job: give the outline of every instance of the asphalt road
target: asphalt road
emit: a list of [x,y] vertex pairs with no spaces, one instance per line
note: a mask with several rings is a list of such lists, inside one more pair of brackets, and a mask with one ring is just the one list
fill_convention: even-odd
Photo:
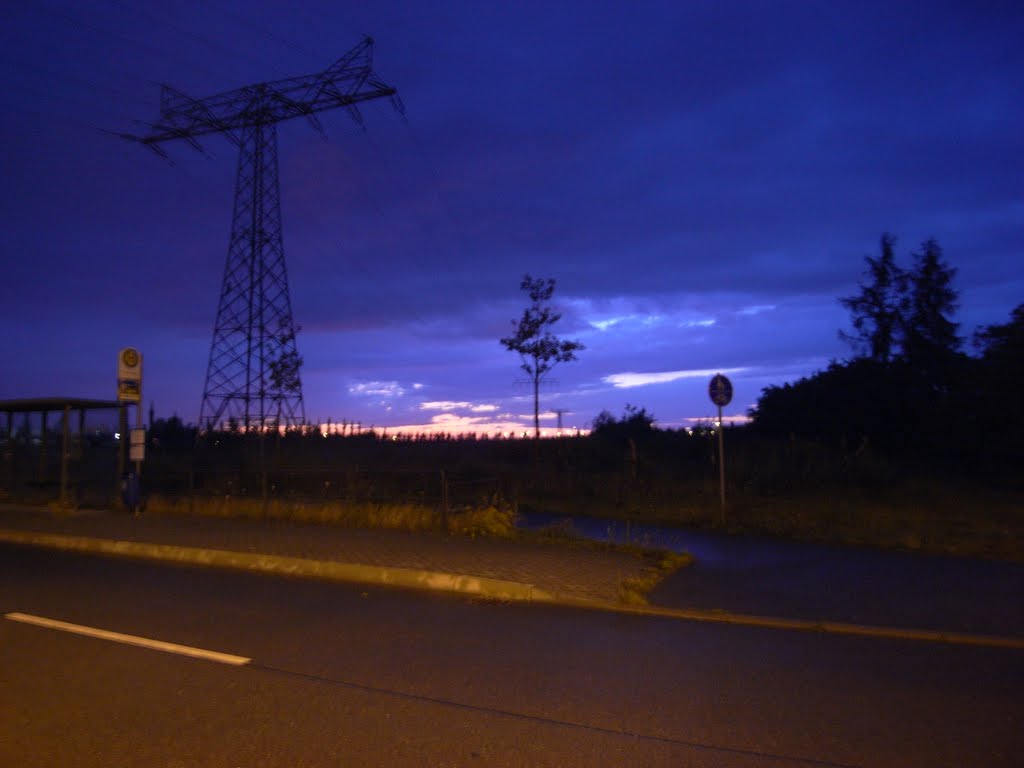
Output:
[[[695,563],[668,576],[650,594],[653,603],[668,607],[711,610],[818,621],[842,622],[897,628],[1024,638],[1024,564],[1020,563],[800,541],[780,537],[726,534],[714,531],[636,523],[629,527],[629,541],[694,554]],[[587,517],[573,517],[572,528],[590,539],[626,541],[626,529],[623,523]],[[533,513],[525,521],[528,527],[536,528],[567,519]]]
[[[0,766],[631,766],[1012,766],[1024,761],[1024,651],[836,636],[464,599],[109,559],[0,545],[0,732]],[[17,613],[251,658],[238,666],[90,637],[13,620]]]

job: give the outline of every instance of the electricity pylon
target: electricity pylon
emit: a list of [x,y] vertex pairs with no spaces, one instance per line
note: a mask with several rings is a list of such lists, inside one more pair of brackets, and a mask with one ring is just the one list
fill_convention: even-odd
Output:
[[357,104],[388,96],[399,113],[405,115],[396,89],[380,81],[372,70],[373,38],[366,37],[327,70],[320,73],[251,85],[203,99],[194,99],[166,85],[162,85],[160,119],[146,126],[152,131],[144,136],[117,134],[138,142],[166,158],[162,143],[180,139],[201,150],[197,137],[215,133],[224,134],[239,150],[231,236],[214,329],[199,420],[200,427],[221,427],[231,419],[245,430],[273,425],[288,426],[304,423],[305,415],[299,371],[302,362],[297,350],[282,240],[276,123],[304,116],[321,135],[325,135],[316,113],[344,106],[356,123],[365,129]]

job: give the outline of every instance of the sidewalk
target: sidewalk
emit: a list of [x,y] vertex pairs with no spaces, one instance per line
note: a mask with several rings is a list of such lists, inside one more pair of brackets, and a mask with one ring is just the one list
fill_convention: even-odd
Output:
[[723,559],[699,550],[697,564],[673,573],[651,589],[649,606],[626,605],[620,596],[623,581],[649,576],[649,565],[636,554],[548,543],[271,521],[201,517],[141,516],[109,511],[53,512],[47,509],[0,503],[0,541],[68,550],[387,586],[446,591],[488,599],[529,601],[686,620],[891,639],[1024,649],[1024,612],[1018,598],[1024,583],[1024,566],[962,562],[950,573],[950,561],[900,557],[891,553],[850,553],[808,544],[738,539],[732,547],[742,549]]
[[619,603],[622,580],[642,576],[647,563],[629,553],[569,547],[559,544],[442,535],[438,533],[346,528],[338,526],[210,517],[132,516],[122,512],[100,511],[53,512],[47,509],[0,504],[0,541],[40,544],[75,550],[142,557],[361,582],[459,591],[497,599],[525,599],[537,601]]

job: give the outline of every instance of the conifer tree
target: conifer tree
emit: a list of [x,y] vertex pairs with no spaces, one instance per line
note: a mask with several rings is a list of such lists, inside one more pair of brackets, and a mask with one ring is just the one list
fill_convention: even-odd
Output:
[[923,242],[919,251],[913,254],[914,264],[909,276],[908,289],[904,292],[902,309],[903,335],[903,357],[913,366],[932,376],[941,376],[961,348],[963,341],[958,334],[959,324],[953,320],[958,304],[959,293],[951,286],[957,270],[944,261],[941,248],[934,238]]
[[865,280],[859,285],[860,291],[857,295],[841,298],[840,303],[849,310],[855,333],[850,334],[840,330],[840,338],[874,362],[888,364],[895,356],[902,326],[901,319],[902,296],[905,291],[907,276],[895,262],[894,252],[895,236],[884,232],[880,239],[880,254],[878,258],[865,257],[868,267],[865,274]]

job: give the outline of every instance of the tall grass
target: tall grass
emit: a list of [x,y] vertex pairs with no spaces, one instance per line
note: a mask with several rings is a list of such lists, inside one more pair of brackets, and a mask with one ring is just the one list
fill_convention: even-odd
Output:
[[279,520],[307,523],[326,523],[353,527],[393,529],[411,531],[442,530],[449,533],[476,536],[511,537],[515,531],[515,516],[511,507],[493,503],[485,506],[460,508],[441,516],[435,508],[420,505],[397,503],[348,503],[335,501],[268,499],[225,496],[168,497],[160,495],[150,495],[145,502],[145,513],[159,515],[193,515],[232,518]]

